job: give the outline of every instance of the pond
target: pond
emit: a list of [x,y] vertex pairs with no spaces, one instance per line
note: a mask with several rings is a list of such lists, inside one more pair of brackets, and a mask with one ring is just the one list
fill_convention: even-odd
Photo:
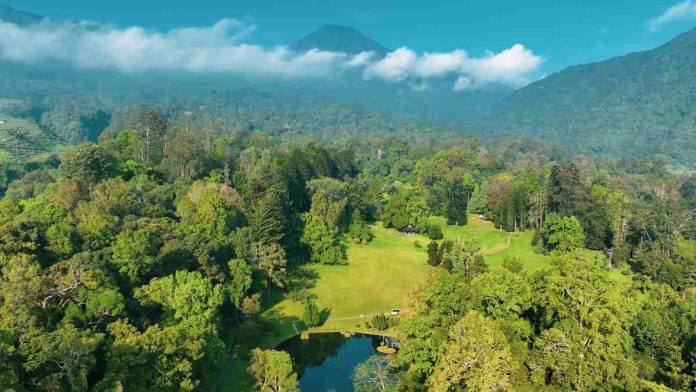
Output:
[[[382,355],[375,349],[381,345],[383,337],[379,336],[358,334],[346,339],[341,333],[321,333],[311,335],[310,339],[302,340],[299,335],[280,344],[276,349],[288,352],[294,361],[298,376],[301,392],[324,392],[328,391],[343,392],[353,392],[353,386],[351,377],[356,366],[374,355]],[[386,344],[390,344],[389,338],[384,338]]]

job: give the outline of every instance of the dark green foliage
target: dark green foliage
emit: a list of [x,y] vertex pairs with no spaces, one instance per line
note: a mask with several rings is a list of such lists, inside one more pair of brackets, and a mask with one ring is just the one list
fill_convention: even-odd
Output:
[[442,260],[440,255],[438,243],[435,241],[431,241],[427,247],[427,254],[428,256],[427,263],[432,266],[439,266]]
[[681,197],[685,199],[692,205],[696,205],[696,175],[692,175],[681,185],[680,190]]
[[316,303],[313,299],[310,299],[305,303],[302,318],[302,320],[306,326],[310,328],[315,327],[320,325],[321,321],[321,316],[320,311]]
[[568,217],[561,217],[555,214],[549,214],[542,230],[542,243],[545,250],[549,252],[555,251],[564,252],[570,252],[581,247],[584,242],[584,235],[579,222],[574,216]]
[[312,201],[310,211],[304,215],[305,224],[302,241],[310,247],[312,260],[324,264],[342,264],[346,262],[345,250],[341,244],[339,235],[340,229],[339,225],[342,221],[346,205],[348,201],[344,184],[334,179],[322,178],[310,182],[308,186],[312,194]]
[[429,225],[428,220],[430,214],[430,210],[424,201],[417,197],[406,197],[401,195],[397,195],[389,200],[381,215],[381,219],[385,227],[400,229],[410,226],[414,228],[420,233],[425,233]]
[[163,153],[164,139],[169,127],[169,121],[166,116],[160,109],[152,107],[141,107],[138,111],[135,121],[135,130],[138,136],[139,157],[141,162],[147,165],[158,163],[162,159]]
[[542,237],[541,232],[542,234],[541,229],[535,229],[533,235],[531,243],[532,246],[535,247],[538,245],[541,240]]
[[21,179],[16,180],[9,184],[6,194],[6,197],[14,199],[23,199],[35,197],[43,192],[49,184],[53,183],[56,179],[49,171],[43,170],[36,170],[25,174]]
[[439,240],[443,238],[444,238],[441,226],[437,224],[430,224],[427,230],[428,238],[432,240]]
[[575,163],[568,162],[562,166],[556,165],[552,167],[548,186],[548,205],[549,211],[565,217],[575,216],[584,228],[584,245],[592,249],[609,249],[612,244],[613,215],[621,212],[615,210],[621,206],[608,204],[612,195],[604,191],[596,193],[584,183],[582,174]]
[[93,184],[107,177],[111,170],[112,158],[102,147],[94,144],[85,143],[73,149],[67,151],[61,158],[61,169],[65,171],[67,175],[88,183]]
[[580,172],[577,166],[573,162],[569,162],[562,166],[558,165],[553,166],[549,177],[548,192],[548,205],[550,211],[562,216],[567,216],[574,215],[577,211],[578,205],[586,194],[586,189],[581,182]]
[[574,151],[589,154],[615,155],[629,157],[647,153],[664,155],[676,162],[688,165],[696,163],[696,144],[693,100],[696,83],[692,66],[696,61],[696,30],[692,29],[661,46],[651,50],[629,54],[597,63],[573,66],[514,92],[487,120],[496,129],[516,135],[522,133],[563,144]]
[[352,222],[348,229],[347,234],[351,241],[355,243],[362,244],[367,244],[372,238],[372,233],[370,228],[367,224],[363,219],[359,211],[355,209],[353,216]]
[[373,315],[371,319],[371,323],[372,327],[380,331],[385,330],[390,327],[389,326],[389,322],[388,318],[385,314],[381,313],[378,313]]
[[446,214],[448,224],[453,225],[466,225],[467,221],[467,215],[468,211],[467,207],[469,194],[469,190],[465,188],[462,178],[456,177],[447,184],[447,189]]

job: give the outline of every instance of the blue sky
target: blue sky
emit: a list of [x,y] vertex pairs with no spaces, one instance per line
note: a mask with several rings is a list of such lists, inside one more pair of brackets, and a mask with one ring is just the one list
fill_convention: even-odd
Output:
[[[407,0],[297,1],[240,0],[224,1],[203,0],[189,1],[124,0],[103,2],[80,0],[4,0],[12,7],[59,19],[88,20],[114,24],[119,27],[137,26],[160,31],[192,26],[209,27],[224,18],[233,18],[255,26],[254,32],[244,38],[245,42],[269,47],[292,42],[323,24],[332,23],[350,25],[391,49],[405,46],[417,53],[462,50],[472,56],[484,56],[487,49],[497,53],[518,44],[544,59],[535,69],[535,77],[557,71],[569,65],[596,61],[633,51],[651,48],[663,43],[680,33],[696,26],[696,0],[678,1],[621,0],[617,1],[586,0],[582,1],[548,0],[524,1],[411,1]],[[665,12],[679,3],[681,8],[665,16]],[[660,23],[654,21],[662,15]]]

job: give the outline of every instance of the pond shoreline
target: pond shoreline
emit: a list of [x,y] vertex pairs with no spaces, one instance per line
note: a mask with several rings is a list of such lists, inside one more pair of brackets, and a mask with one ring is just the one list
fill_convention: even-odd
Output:
[[395,340],[383,334],[378,335],[358,333],[349,337],[340,332],[324,331],[312,334],[309,338],[303,338],[296,336],[285,341],[275,349],[287,352],[292,358],[298,378],[300,389],[308,391],[330,390],[338,392],[353,392],[353,375],[357,366],[364,363],[374,356],[386,358],[389,353],[383,353],[381,349],[394,346]]

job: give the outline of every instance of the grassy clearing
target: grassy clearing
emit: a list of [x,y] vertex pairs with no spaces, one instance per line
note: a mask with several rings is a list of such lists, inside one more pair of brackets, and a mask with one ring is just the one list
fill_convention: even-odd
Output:
[[[425,277],[430,267],[426,264],[427,256],[425,249],[430,240],[420,235],[406,236],[393,229],[386,229],[379,223],[371,227],[375,238],[367,245],[349,244],[347,252],[349,265],[343,266],[311,265],[309,269],[316,274],[317,279],[311,291],[316,295],[318,305],[328,317],[323,325],[312,332],[346,331],[370,333],[379,333],[364,325],[374,313],[385,312],[397,307],[407,314],[409,292]],[[532,272],[549,267],[550,257],[536,252],[531,245],[533,232],[511,233],[497,230],[492,223],[471,215],[467,226],[447,226],[445,218],[433,217],[432,222],[441,224],[445,239],[472,238],[480,241],[486,262],[494,268],[498,268],[506,256],[519,258],[527,271]],[[274,305],[263,313],[262,317],[272,328],[263,335],[262,347],[273,347],[296,334],[295,326],[299,331],[304,328],[301,322],[302,305],[294,301],[278,297]],[[224,392],[251,390],[253,382],[245,371],[246,363],[240,358],[236,359],[219,390]],[[611,270],[609,275],[619,281],[630,281],[630,277],[622,274],[616,270]],[[600,255],[600,252],[583,250],[589,261]]]
[[[364,325],[374,313],[386,312],[394,308],[406,310],[408,293],[426,274],[429,267],[426,263],[427,257],[424,247],[430,241],[424,236],[405,236],[395,230],[386,229],[379,224],[372,227],[375,238],[367,245],[350,244],[347,251],[348,265],[343,266],[311,265],[309,269],[319,277],[311,290],[317,297],[317,304],[328,318],[321,327],[313,329],[313,332],[348,331],[370,333],[379,332]],[[261,346],[266,347],[273,347],[296,334],[294,324],[299,329],[305,328],[300,321],[303,308],[301,304],[289,299],[283,299],[264,312],[262,318],[273,328],[264,334]],[[220,386],[219,391],[226,392],[251,390],[253,382],[245,370],[247,365],[244,360],[237,358]],[[422,244],[420,248],[416,247],[415,242]]]
[[[470,238],[477,240],[481,243],[482,251],[488,264],[494,267],[501,265],[505,257],[514,257],[520,259],[524,266],[526,271],[533,272],[548,268],[550,260],[549,256],[537,252],[531,244],[534,233],[530,231],[509,233],[495,228],[493,222],[482,220],[475,215],[469,215],[468,225],[464,226],[446,226],[446,218],[438,217],[431,218],[431,222],[440,224],[442,228],[445,239],[453,240],[457,239]],[[582,253],[589,261],[601,256],[601,252],[583,249]]]
[[[426,274],[429,267],[426,263],[427,257],[424,246],[428,243],[428,239],[422,236],[405,236],[395,230],[389,230],[378,224],[372,227],[375,238],[367,245],[349,244],[347,252],[348,266],[312,265],[308,268],[318,277],[311,291],[317,297],[317,304],[326,318],[325,323],[314,331],[341,331],[345,330],[371,332],[365,324],[374,313],[387,312],[396,307],[406,312],[408,293]],[[290,299],[284,299],[265,312],[262,317],[276,326],[278,322],[295,323],[298,329],[304,328],[300,321],[303,309],[302,305]],[[270,346],[295,334],[294,327],[285,325],[273,330],[269,339],[265,339],[264,343]]]

